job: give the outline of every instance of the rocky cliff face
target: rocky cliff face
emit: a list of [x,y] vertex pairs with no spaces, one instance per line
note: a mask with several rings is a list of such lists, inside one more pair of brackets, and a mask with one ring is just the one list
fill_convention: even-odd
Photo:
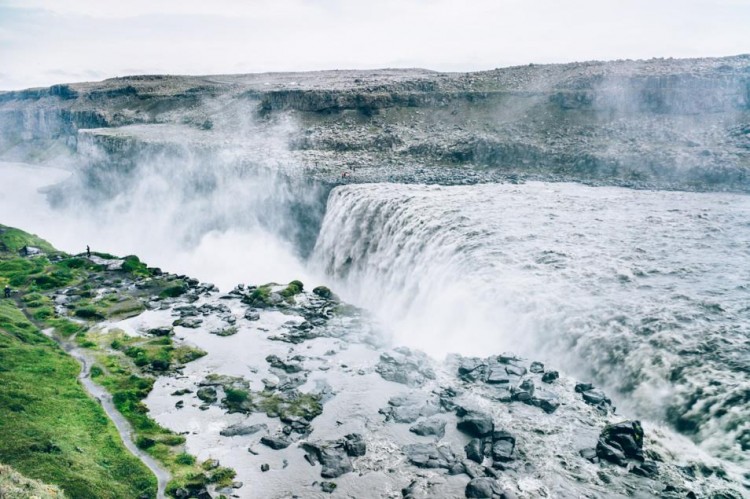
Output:
[[[110,129],[102,134],[112,143],[111,129],[131,125],[175,124],[190,130],[170,140],[223,144],[228,129],[214,126],[238,108],[261,129],[287,120],[294,127],[284,138],[295,163],[308,167],[311,173],[332,179],[351,169],[353,182],[389,180],[458,183],[527,177],[652,187],[747,191],[750,185],[750,56],[714,59],[626,61],[514,67],[474,73],[440,73],[422,70],[343,71],[192,77],[166,76],[138,76],[0,94],[0,147],[5,157],[27,158],[31,153],[58,143],[75,152],[80,130]],[[149,132],[130,135],[126,128],[117,135],[141,141]],[[87,138],[100,136],[95,130]]]

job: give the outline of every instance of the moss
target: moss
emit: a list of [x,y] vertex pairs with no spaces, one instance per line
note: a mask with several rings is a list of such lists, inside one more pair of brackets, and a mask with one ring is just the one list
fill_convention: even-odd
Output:
[[179,454],[175,457],[175,462],[179,464],[186,465],[194,465],[196,462],[196,458],[193,456],[184,452]]
[[122,266],[122,270],[126,272],[130,273],[134,275],[146,277],[152,275],[148,268],[146,264],[140,261],[138,257],[134,255],[130,255],[125,257],[124,256],[124,261]]
[[179,283],[169,285],[160,292],[159,295],[160,298],[173,298],[178,297],[186,293],[188,289],[187,284],[182,281],[177,282]]
[[225,391],[226,397],[226,401],[230,403],[237,404],[247,401],[249,398],[249,392],[246,390],[231,388],[226,388]]
[[74,314],[75,316],[83,319],[90,320],[99,321],[105,319],[105,314],[99,309],[92,305],[85,305],[75,309]]
[[325,286],[319,286],[313,289],[313,293],[322,298],[327,299],[331,299],[333,296],[333,294],[329,288]]

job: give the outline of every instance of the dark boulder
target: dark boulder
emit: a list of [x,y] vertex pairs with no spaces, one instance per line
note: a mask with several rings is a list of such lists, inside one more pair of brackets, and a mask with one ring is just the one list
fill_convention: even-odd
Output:
[[410,426],[410,431],[421,436],[436,436],[440,438],[444,437],[446,424],[445,420],[434,417],[420,421],[411,427]]
[[367,450],[366,444],[363,439],[362,435],[357,433],[346,435],[344,441],[344,447],[348,455],[352,457],[360,457],[365,455]]
[[626,466],[629,460],[644,461],[643,450],[643,443],[644,433],[641,425],[639,421],[626,421],[606,426],[600,435],[596,449],[597,456],[601,459],[611,462],[620,466]]
[[559,379],[559,375],[558,371],[548,371],[544,373],[542,377],[542,381],[546,383],[551,383],[558,379]]
[[227,437],[250,435],[263,431],[265,431],[268,429],[267,425],[263,424],[246,425],[246,424],[239,423],[230,426],[220,431],[220,435]]
[[433,443],[428,444],[412,444],[404,446],[403,450],[410,462],[414,465],[421,468],[436,468],[451,469],[457,461],[457,459],[452,450],[446,446],[438,446]]
[[484,459],[484,452],[483,454],[484,443],[481,439],[477,438],[473,438],[464,448],[467,458],[477,463],[481,464]]
[[504,490],[495,479],[484,477],[472,479],[467,485],[465,491],[466,498],[487,499],[514,499],[514,495]]
[[515,452],[516,440],[514,436],[508,432],[504,431],[494,431],[492,437],[492,457],[494,461],[505,462],[515,459]]
[[545,371],[544,364],[536,361],[531,363],[529,370],[532,373],[539,374],[544,372]]
[[217,392],[215,388],[211,387],[200,387],[197,392],[197,397],[201,400],[207,403],[213,403],[217,401]]
[[321,473],[321,477],[326,478],[336,478],[346,473],[353,471],[353,465],[342,441],[331,441],[333,442],[311,443],[304,443],[303,447],[307,453],[306,458],[311,464],[320,463],[322,467]]
[[289,441],[285,439],[276,437],[265,436],[261,438],[260,443],[275,450],[278,450],[286,448],[290,445]]
[[457,427],[458,429],[472,437],[480,438],[488,435],[492,432],[494,427],[492,417],[485,413],[475,411],[471,411],[464,415],[461,421],[458,422]]

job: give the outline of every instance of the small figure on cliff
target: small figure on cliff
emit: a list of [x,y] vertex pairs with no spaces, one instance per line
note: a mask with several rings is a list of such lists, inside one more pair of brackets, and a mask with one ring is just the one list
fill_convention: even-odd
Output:
[[10,287],[6,285],[4,289],[4,294],[5,298],[10,298],[11,296],[11,289]]
[[91,258],[91,253],[89,245],[87,245],[86,249],[87,257],[90,258]]

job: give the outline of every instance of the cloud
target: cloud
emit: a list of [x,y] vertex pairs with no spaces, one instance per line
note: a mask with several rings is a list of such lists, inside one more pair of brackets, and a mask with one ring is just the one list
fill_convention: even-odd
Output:
[[441,70],[476,70],[516,64],[663,56],[686,57],[736,54],[749,51],[746,28],[750,23],[750,4],[736,0],[666,0],[658,2],[643,0],[472,0],[383,0],[379,2],[355,0],[213,0],[103,2],[91,0],[0,0],[0,63],[6,76],[0,79],[0,88],[53,84],[62,81],[50,71],[63,71],[70,74],[114,76],[135,73],[167,73],[196,74],[382,67],[424,67]]

